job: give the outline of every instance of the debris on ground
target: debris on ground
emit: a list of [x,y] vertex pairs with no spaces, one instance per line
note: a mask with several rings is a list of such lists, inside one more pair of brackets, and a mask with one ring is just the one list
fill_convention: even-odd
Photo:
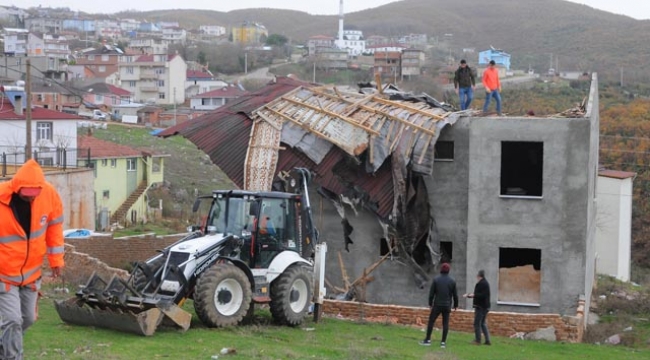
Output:
[[512,339],[517,339],[524,340],[524,338],[526,334],[523,332],[517,332],[513,334],[508,337]]
[[236,349],[232,348],[222,348],[220,352],[221,355],[233,355],[237,354],[237,353]]
[[607,339],[605,341],[606,344],[615,345],[617,345],[621,343],[621,336],[618,334],[616,334],[611,336]]
[[551,341],[555,341],[557,340],[555,332],[556,331],[555,327],[551,326],[549,327],[537,330],[537,331],[526,334],[524,337],[527,340],[538,340]]

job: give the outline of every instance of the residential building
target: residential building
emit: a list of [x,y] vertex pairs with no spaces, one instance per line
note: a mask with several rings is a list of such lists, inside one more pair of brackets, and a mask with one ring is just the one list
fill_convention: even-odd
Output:
[[[52,166],[63,166],[76,167],[77,163],[77,121],[83,119],[78,116],[40,107],[32,107],[32,145],[36,154],[35,158],[43,165]],[[25,162],[24,154],[26,142],[26,123],[25,119],[26,95],[23,88],[18,87],[5,87],[3,96],[0,100],[0,106],[3,110],[0,114],[0,146],[4,148],[1,150],[7,154],[7,162],[14,164],[21,164]],[[63,149],[72,150],[64,154]]]
[[228,102],[247,94],[247,92],[238,86],[231,84],[220,89],[214,90],[194,96],[191,100],[190,106],[194,110],[214,110],[227,104]]
[[324,35],[319,35],[310,37],[307,43],[308,53],[309,56],[314,56],[320,53],[321,50],[326,49],[330,49],[334,48],[335,43],[335,39],[332,37]]
[[62,29],[88,33],[95,33],[95,20],[91,19],[80,19],[76,18],[74,19],[66,19],[62,21]]
[[247,21],[242,24],[238,26],[232,28],[232,40],[234,43],[246,45],[251,45],[264,43],[266,38],[268,37],[268,31],[265,26],[261,24],[256,22]]
[[81,103],[81,96],[71,89],[72,88],[62,86],[48,79],[34,80],[31,85],[32,99],[32,105],[46,109],[65,112],[65,113],[76,114]]
[[[67,59],[57,59],[47,56],[30,57],[33,74],[59,81],[65,81],[68,74],[68,70]],[[5,57],[3,66],[0,69],[0,74],[4,75],[4,77],[15,81],[19,80],[23,80],[23,75],[26,71],[26,58],[22,56],[13,56]]]
[[3,29],[4,49],[4,56],[26,56],[27,52],[27,48],[29,33],[29,31],[25,29],[7,28]]
[[87,135],[78,137],[78,143],[81,148],[90,149],[90,159],[93,165],[95,178],[94,179],[95,199],[98,230],[104,230],[114,223],[126,224],[146,222],[148,216],[147,211],[146,192],[150,187],[163,182],[164,164],[164,159],[167,155],[153,153],[98,139],[92,136]]
[[369,46],[366,46],[365,51],[366,54],[374,54],[378,52],[384,53],[389,52],[401,52],[408,48],[406,45],[397,43],[387,43],[385,44]]
[[391,41],[388,37],[376,35],[371,35],[373,36],[369,36],[366,40],[366,47],[368,48],[373,47],[379,45],[383,45],[391,43]]
[[178,27],[166,27],[162,29],[162,41],[168,44],[184,44],[187,39],[187,33],[185,29]]
[[72,79],[85,79],[100,78],[105,79],[118,71],[118,65],[119,57],[125,54],[120,48],[105,44],[98,48],[84,52],[77,56],[76,63],[73,65],[69,65],[70,70],[73,75]]
[[226,28],[222,26],[214,25],[202,25],[199,27],[199,31],[203,34],[213,36],[215,37],[222,36],[226,35]]
[[99,82],[80,89],[83,96],[84,102],[95,105],[99,107],[103,105],[107,108],[111,108],[114,106],[133,103],[133,97],[131,92],[113,85],[106,83]]
[[374,52],[374,70],[376,74],[379,74],[383,77],[389,77],[394,81],[401,77],[401,52]]
[[480,52],[478,61],[479,65],[487,66],[490,61],[495,61],[496,65],[504,67],[508,71],[510,70],[511,62],[511,55],[503,51],[503,50],[491,48],[491,49]]
[[632,224],[633,182],[637,174],[630,172],[607,170],[599,170],[597,184],[597,216],[596,241],[597,273],[614,277],[622,281],[630,281],[631,264]]
[[414,48],[406,49],[402,50],[401,67],[402,65],[401,72],[402,76],[407,76],[409,77],[422,75],[424,70],[426,58],[425,52],[423,50]]
[[44,56],[53,59],[63,61],[67,64],[68,59],[71,54],[68,41],[66,37],[55,34],[50,34],[30,33],[28,37],[28,56],[35,57]]
[[123,33],[128,32],[135,31],[139,30],[141,22],[134,19],[121,19],[120,22],[120,27]]
[[168,51],[168,45],[158,38],[149,37],[147,38],[138,38],[132,39],[129,43],[129,47],[127,52],[132,52],[136,54],[166,54]]
[[408,34],[410,35],[406,35],[399,38],[398,42],[410,46],[426,46],[428,43],[428,38],[426,34]]
[[180,27],[180,23],[179,22],[169,21],[161,21],[157,23],[156,22],[156,26],[161,29],[170,28],[176,28]]
[[139,31],[145,33],[160,33],[162,29],[155,24],[146,22],[142,22],[139,27]]
[[161,105],[170,105],[176,103],[182,103],[185,99],[185,87],[187,66],[184,60],[178,55],[157,54],[155,55],[122,55],[118,64],[119,70],[119,75],[122,83],[122,87],[132,93],[136,102],[155,103]]
[[115,20],[95,20],[95,33],[96,37],[104,39],[108,38],[113,39],[119,39],[122,34],[122,30],[119,22]]
[[346,69],[348,66],[348,57],[349,59],[348,51],[334,48],[330,49],[326,49],[322,48],[316,58],[316,66],[321,69],[329,70],[336,69]]
[[363,32],[359,30],[344,30],[342,36],[336,41],[336,45],[339,49],[346,50],[350,56],[357,56],[363,54],[366,50],[366,43],[363,37]]
[[185,98],[191,98],[199,94],[226,87],[228,85],[225,81],[218,79],[208,70],[203,71],[199,70],[187,70],[186,74],[185,91]]
[[31,32],[45,33],[56,34],[60,32],[63,28],[63,19],[59,18],[51,17],[29,17],[25,19],[25,28]]
[[11,26],[21,27],[20,25],[28,15],[26,11],[15,6],[0,6],[0,18],[8,22],[14,21],[14,25]]

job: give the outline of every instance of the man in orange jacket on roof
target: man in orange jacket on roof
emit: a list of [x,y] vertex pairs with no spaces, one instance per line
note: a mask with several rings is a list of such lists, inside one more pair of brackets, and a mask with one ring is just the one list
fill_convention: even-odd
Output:
[[483,111],[484,114],[487,114],[491,99],[494,98],[496,102],[496,110],[498,115],[501,116],[502,115],[501,104],[502,106],[502,101],[500,93],[501,91],[501,85],[498,70],[495,65],[496,65],[494,60],[490,60],[488,68],[484,72],[482,80],[484,86],[486,91],[486,96]]
[[17,172],[11,180],[0,184],[0,360],[23,359],[23,334],[35,321],[44,257],[46,253],[54,277],[58,277],[64,264],[63,211],[61,200],[56,190],[46,181],[42,169],[35,160],[28,160]]

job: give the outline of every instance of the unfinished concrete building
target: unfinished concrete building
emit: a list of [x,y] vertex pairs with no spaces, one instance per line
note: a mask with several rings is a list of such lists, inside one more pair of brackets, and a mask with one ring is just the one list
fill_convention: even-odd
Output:
[[336,89],[283,78],[208,115],[166,130],[161,136],[181,135],[193,141],[240,187],[253,190],[283,189],[283,172],[299,166],[313,170],[313,209],[321,240],[328,243],[327,283],[330,294],[375,303],[425,306],[430,282],[441,261],[450,262],[461,293],[472,291],[478,269],[485,269],[492,288],[493,309],[523,312],[574,314],[580,298],[585,297],[588,306],[594,275],[594,199],[598,142],[598,103],[597,82],[594,76],[587,112],[577,118],[545,118],[473,117],[467,113],[458,113],[428,97],[398,93],[382,94],[344,93]]

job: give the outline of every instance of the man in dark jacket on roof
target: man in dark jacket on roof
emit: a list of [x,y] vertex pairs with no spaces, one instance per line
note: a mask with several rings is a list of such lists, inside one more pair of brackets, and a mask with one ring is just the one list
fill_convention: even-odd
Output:
[[467,65],[466,60],[460,60],[460,67],[456,70],[454,78],[454,85],[456,93],[460,96],[460,104],[461,110],[468,110],[473,99],[473,95],[475,88],[475,75],[473,70]]
[[475,310],[475,317],[474,321],[475,337],[474,344],[479,345],[481,344],[481,333],[483,333],[485,338],[485,345],[491,345],[489,333],[486,321],[490,306],[490,288],[489,284],[485,278],[485,274],[484,270],[480,270],[477,275],[478,282],[475,286],[474,293],[462,295],[464,297],[473,298],[473,306]]
[[458,306],[458,297],[455,280],[449,276],[450,266],[448,263],[443,263],[440,270],[440,275],[435,277],[430,289],[428,302],[431,309],[430,315],[427,327],[427,332],[424,340],[419,343],[425,346],[431,346],[431,337],[434,324],[439,315],[442,315],[443,321],[443,332],[441,342],[441,348],[445,348],[449,327],[449,320],[452,307],[455,311]]

